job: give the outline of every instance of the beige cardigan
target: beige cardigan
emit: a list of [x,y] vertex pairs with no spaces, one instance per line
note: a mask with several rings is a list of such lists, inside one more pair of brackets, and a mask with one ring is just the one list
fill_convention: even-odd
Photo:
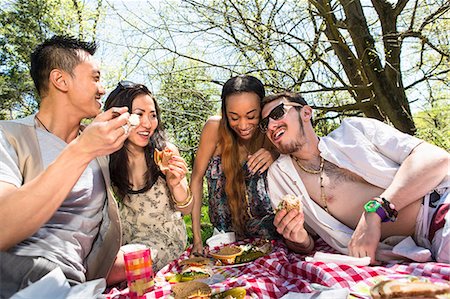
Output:
[[[104,156],[96,159],[101,168],[107,189],[107,200],[103,210],[103,220],[100,226],[99,233],[85,262],[87,268],[86,279],[89,280],[100,278],[106,278],[111,269],[121,245],[121,230],[119,214],[117,204],[112,194],[110,180],[108,162],[108,158]],[[0,130],[2,130],[8,141],[15,149],[17,153],[19,162],[19,168],[24,180],[23,184],[33,179],[44,170],[42,161],[34,123],[34,115],[22,119],[7,121],[0,121]]]

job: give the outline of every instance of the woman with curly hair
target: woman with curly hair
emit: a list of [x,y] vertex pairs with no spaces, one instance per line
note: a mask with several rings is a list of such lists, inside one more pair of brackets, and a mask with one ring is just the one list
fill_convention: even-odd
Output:
[[200,223],[200,217],[202,202],[203,178],[206,177],[208,185],[208,195],[210,221],[218,230],[235,232],[239,239],[253,237],[276,238],[278,235],[273,224],[274,215],[266,189],[266,171],[277,156],[267,149],[270,144],[258,128],[261,110],[261,102],[265,95],[264,87],[260,80],[252,76],[242,75],[229,79],[223,87],[221,96],[222,102],[222,116],[216,116],[210,117],[204,126],[202,131],[191,178],[191,188],[194,199],[194,206],[192,212],[193,246],[191,254],[203,252]]

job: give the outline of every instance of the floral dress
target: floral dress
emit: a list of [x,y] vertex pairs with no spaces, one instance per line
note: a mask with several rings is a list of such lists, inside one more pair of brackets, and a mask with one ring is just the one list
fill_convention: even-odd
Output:
[[[245,181],[251,218],[246,222],[245,237],[249,238],[254,237],[260,237],[272,239],[280,237],[273,224],[274,214],[267,191],[267,180],[266,182],[267,171],[261,174],[256,173],[252,175],[249,171],[245,162],[243,166],[244,171]],[[231,214],[229,208],[225,191],[225,183],[226,179],[221,166],[221,156],[213,156],[209,162],[206,174],[209,197],[209,215],[211,223],[219,230],[226,231],[233,231],[231,218]]]
[[181,213],[175,210],[171,193],[164,178],[160,176],[153,186],[147,191],[143,193],[127,194],[120,208],[121,219],[123,232],[123,244],[127,244],[134,243],[143,244],[158,251],[156,259],[153,262],[153,271],[158,271],[173,260],[178,258],[185,250],[187,243],[187,236],[185,224]]

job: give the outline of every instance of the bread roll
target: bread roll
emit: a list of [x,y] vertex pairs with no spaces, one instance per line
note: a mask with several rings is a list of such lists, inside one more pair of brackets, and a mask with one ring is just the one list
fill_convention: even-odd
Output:
[[450,293],[450,285],[442,283],[435,283],[417,280],[412,281],[392,280],[387,280],[379,283],[373,286],[370,291],[372,298],[378,299],[401,298],[433,298],[437,295],[446,294]]

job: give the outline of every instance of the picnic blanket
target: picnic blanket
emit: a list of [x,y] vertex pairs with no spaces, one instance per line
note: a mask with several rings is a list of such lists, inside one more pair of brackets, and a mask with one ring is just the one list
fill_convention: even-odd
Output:
[[[430,262],[424,263],[415,263],[384,264],[380,266],[355,266],[343,264],[316,262],[305,262],[306,255],[296,254],[290,251],[282,241],[272,241],[273,249],[271,253],[252,262],[239,267],[214,267],[214,275],[208,282],[213,290],[213,294],[240,286],[245,288],[247,292],[246,298],[280,298],[284,295],[291,292],[300,293],[309,293],[327,289],[348,288],[350,292],[350,298],[370,298],[369,291],[371,286],[382,280],[392,278],[405,278],[413,276],[431,281],[446,282],[450,281],[450,264]],[[180,271],[179,261],[189,257],[190,249],[187,249],[180,257],[159,271],[155,276],[156,285],[154,291],[147,293],[145,298],[165,298],[171,294],[171,284],[165,281],[164,276],[170,272],[175,273]],[[127,298],[127,290],[121,291],[114,289],[104,296],[109,299],[122,299]],[[337,253],[321,239],[316,241],[315,251]],[[249,240],[245,240],[236,244],[250,242]],[[314,252],[307,255],[311,256]]]

